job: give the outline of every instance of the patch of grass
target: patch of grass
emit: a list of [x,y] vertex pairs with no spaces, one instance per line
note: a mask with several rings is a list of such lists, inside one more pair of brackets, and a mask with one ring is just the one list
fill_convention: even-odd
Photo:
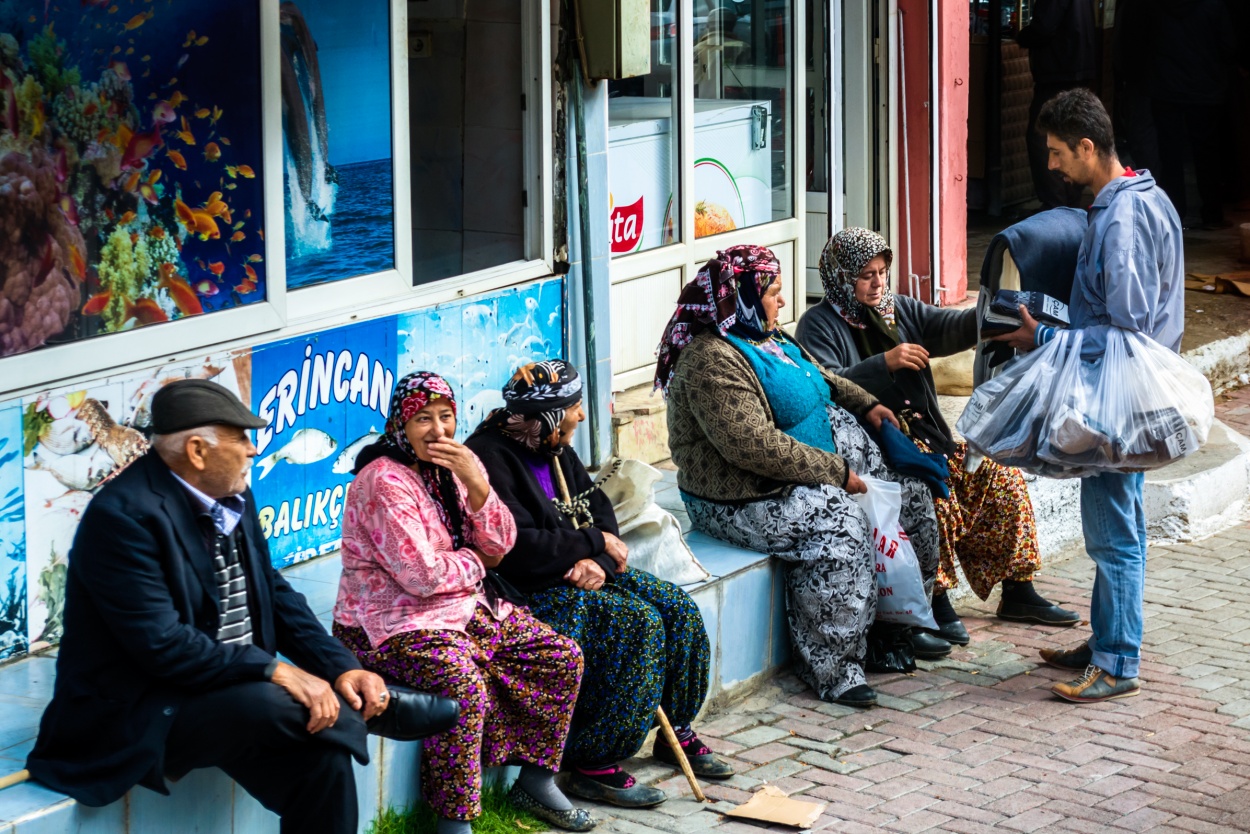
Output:
[[[532,815],[516,808],[507,800],[507,791],[497,784],[485,787],[483,794],[483,814],[471,823],[474,834],[536,834],[550,830],[548,825]],[[421,802],[416,805],[402,809],[392,808],[383,809],[371,823],[367,834],[435,834],[437,818],[429,803]]]

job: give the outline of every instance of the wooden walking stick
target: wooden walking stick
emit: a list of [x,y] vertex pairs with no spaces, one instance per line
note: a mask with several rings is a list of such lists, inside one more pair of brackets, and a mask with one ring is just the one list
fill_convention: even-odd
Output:
[[685,753],[662,707],[657,706],[656,715],[662,730],[670,747],[674,751],[680,766],[692,789],[695,797],[700,802],[708,802],[700,787],[691,768]]
[[30,772],[25,768],[16,772],[0,777],[0,790],[29,780],[30,776]]

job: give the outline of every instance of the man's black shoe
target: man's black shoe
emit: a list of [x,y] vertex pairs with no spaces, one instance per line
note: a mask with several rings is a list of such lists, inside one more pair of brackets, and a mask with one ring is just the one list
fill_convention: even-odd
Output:
[[913,654],[917,659],[934,660],[943,658],[949,655],[952,650],[951,643],[942,638],[918,629],[911,629],[907,636],[912,648]]
[[1066,627],[1075,625],[1081,620],[1078,613],[1061,608],[1057,605],[1052,604],[1044,605],[1034,605],[1004,600],[1000,602],[997,612],[998,619],[1021,622],[1029,622],[1041,624]]
[[1078,647],[1070,649],[1064,649],[1042,648],[1039,653],[1044,662],[1053,667],[1067,671],[1084,669],[1092,665],[1092,650],[1088,642]]
[[441,733],[455,725],[459,716],[459,704],[456,700],[392,685],[388,690],[390,694],[386,710],[370,719],[366,725],[369,733],[397,741],[412,741],[419,740]]

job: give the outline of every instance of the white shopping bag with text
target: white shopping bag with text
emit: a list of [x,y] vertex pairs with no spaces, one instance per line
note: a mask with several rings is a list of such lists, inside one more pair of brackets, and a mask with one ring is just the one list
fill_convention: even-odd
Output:
[[937,625],[933,616],[915,551],[899,521],[902,500],[900,484],[860,475],[867,488],[867,493],[853,496],[867,515],[871,532],[878,591],[876,619],[885,622],[936,629]]

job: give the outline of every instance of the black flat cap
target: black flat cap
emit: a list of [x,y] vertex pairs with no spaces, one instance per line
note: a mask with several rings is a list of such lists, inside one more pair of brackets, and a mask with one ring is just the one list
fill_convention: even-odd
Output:
[[169,434],[196,427],[221,424],[250,429],[262,428],[268,425],[267,421],[256,416],[227,388],[211,381],[190,379],[171,382],[160,389],[153,397],[151,405],[152,429],[153,434]]

